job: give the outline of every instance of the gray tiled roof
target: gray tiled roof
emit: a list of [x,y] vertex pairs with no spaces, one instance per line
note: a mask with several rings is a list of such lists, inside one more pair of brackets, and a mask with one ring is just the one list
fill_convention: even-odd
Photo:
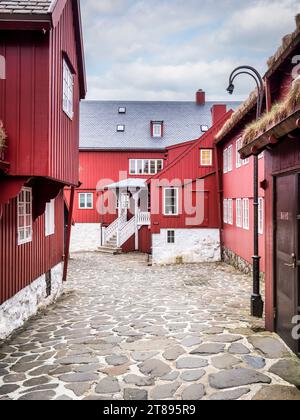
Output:
[[[145,102],[123,101],[81,101],[80,136],[80,149],[160,149],[183,142],[196,139],[202,135],[200,125],[206,125],[211,126],[211,107],[218,102],[208,102],[204,105],[199,106],[194,102]],[[150,121],[164,121],[164,134],[163,138],[152,138],[150,131]],[[239,104],[238,102],[227,102],[227,109],[236,109]],[[125,124],[125,132],[117,132],[117,124]],[[119,107],[126,107],[126,114],[118,114]]]
[[57,1],[55,0],[0,0],[0,13],[15,14],[45,14],[49,13],[51,5]]

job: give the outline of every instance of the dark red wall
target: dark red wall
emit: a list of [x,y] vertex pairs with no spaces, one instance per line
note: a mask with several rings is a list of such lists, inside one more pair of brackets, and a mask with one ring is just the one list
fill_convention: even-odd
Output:
[[[70,184],[78,184],[78,152],[79,130],[79,92],[78,71],[72,9],[72,1],[68,0],[62,14],[61,19],[55,28],[49,32],[35,31],[0,31],[0,54],[6,58],[6,80],[0,80],[0,118],[3,122],[8,136],[7,160],[11,163],[9,174],[13,176],[46,176]],[[72,121],[67,117],[62,108],[62,60],[63,52],[67,55],[75,71],[74,98],[74,117]]]
[[12,200],[9,204],[4,206],[3,216],[0,220],[0,304],[6,301],[43,274],[62,261],[64,252],[64,204],[63,195],[62,191],[56,199],[55,214],[55,235],[45,237],[45,232],[44,215],[40,217],[34,222],[33,229],[33,239],[31,243],[26,244],[19,246],[17,244],[17,199]]

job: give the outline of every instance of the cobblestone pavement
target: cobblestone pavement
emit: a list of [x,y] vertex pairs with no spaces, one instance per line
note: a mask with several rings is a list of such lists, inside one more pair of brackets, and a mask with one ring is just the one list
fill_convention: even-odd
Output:
[[145,256],[135,254],[116,256],[104,256],[100,254],[78,254],[71,263],[69,280],[64,296],[52,307],[39,314],[27,324],[25,328],[0,347],[0,399],[23,399],[27,400],[48,399],[123,399],[128,400],[159,399],[186,400],[209,399],[300,399],[300,393],[294,385],[300,387],[300,370],[298,358],[293,357],[276,335],[251,329],[254,320],[248,316],[251,279],[222,264],[208,264],[161,267],[148,267]]

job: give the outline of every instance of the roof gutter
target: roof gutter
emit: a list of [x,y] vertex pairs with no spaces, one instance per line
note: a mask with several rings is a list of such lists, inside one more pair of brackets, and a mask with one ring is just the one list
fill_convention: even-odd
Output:
[[52,27],[52,19],[51,14],[29,15],[13,13],[14,14],[6,14],[0,13],[0,30],[44,30],[49,31]]

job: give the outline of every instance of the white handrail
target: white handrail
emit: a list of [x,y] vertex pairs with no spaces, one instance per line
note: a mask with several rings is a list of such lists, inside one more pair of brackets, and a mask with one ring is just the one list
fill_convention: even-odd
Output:
[[151,224],[151,216],[150,212],[139,212],[137,216],[137,225],[140,226],[150,226]]
[[104,244],[106,244],[113,236],[117,235],[117,233],[126,223],[126,214],[124,213],[122,213],[120,217],[116,219],[113,223],[106,228],[104,232]]
[[135,234],[136,219],[134,217],[124,225],[122,229],[120,229],[118,236],[118,247],[121,247],[129,238]]

